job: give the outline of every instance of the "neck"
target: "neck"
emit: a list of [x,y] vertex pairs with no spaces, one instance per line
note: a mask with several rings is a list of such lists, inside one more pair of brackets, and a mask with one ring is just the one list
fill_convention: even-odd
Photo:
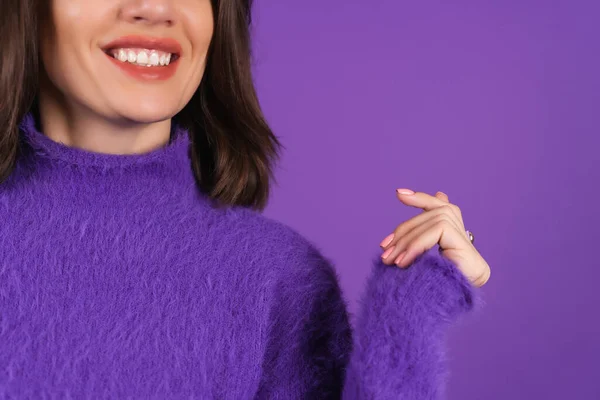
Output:
[[171,129],[171,119],[149,123],[141,123],[117,117],[113,119],[106,118],[79,104],[74,104],[63,99],[51,90],[41,90],[39,96],[39,120],[43,133],[54,141],[63,143],[68,146],[98,153],[115,154],[137,154],[146,153],[164,146],[169,142]]
[[54,140],[40,130],[41,122],[35,118],[36,113],[30,112],[23,119],[20,124],[20,149],[22,153],[19,165],[27,168],[31,167],[47,175],[52,175],[52,180],[59,179],[74,170],[84,173],[89,173],[93,175],[99,172],[104,176],[113,172],[121,177],[124,173],[137,181],[143,176],[158,177],[164,182],[164,177],[168,177],[167,181],[173,180],[173,177],[182,178],[191,180],[193,171],[191,167],[190,150],[191,143],[188,131],[174,124],[169,135],[170,139],[164,146],[146,152],[119,154],[91,151]]

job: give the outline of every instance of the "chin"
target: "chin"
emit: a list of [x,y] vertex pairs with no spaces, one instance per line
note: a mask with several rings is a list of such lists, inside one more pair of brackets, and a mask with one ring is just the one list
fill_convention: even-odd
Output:
[[[130,121],[134,121],[140,123],[151,123],[160,122],[172,118],[180,111],[180,107],[171,105],[166,101],[159,102],[137,101],[131,101],[127,107],[114,107],[118,110],[118,114]],[[133,107],[130,105],[136,105]]]

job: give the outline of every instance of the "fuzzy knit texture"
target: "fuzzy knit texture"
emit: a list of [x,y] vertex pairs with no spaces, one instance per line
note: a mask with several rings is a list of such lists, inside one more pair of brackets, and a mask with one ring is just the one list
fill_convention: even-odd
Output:
[[418,257],[407,270],[382,263],[379,248],[374,249],[372,264],[352,268],[373,268],[360,299],[360,310],[353,330],[334,264],[313,243],[288,226],[243,206],[219,207],[197,188],[189,160],[190,138],[185,130],[172,127],[170,143],[146,154],[116,155],[94,153],[53,141],[41,132],[30,114],[21,123],[22,154],[14,171],[0,188],[0,399],[392,399],[442,399],[448,375],[444,339],[447,327],[461,315],[481,304],[478,292],[449,260],[440,255],[436,246]]

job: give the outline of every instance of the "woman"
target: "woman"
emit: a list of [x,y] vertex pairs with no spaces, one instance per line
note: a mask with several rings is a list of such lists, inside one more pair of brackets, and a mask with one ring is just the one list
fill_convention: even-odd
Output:
[[242,0],[4,0],[1,11],[0,122],[4,128],[0,138],[0,398],[74,398],[331,399],[437,398],[443,395],[444,368],[442,338],[447,324],[476,304],[477,288],[488,280],[490,269],[465,232],[460,211],[444,194],[397,194],[403,203],[425,211],[402,224],[382,243],[363,297],[356,332],[352,331],[334,267],[313,244],[290,228],[259,213],[267,202],[272,169],[280,146],[261,114],[251,79],[249,41],[250,1]]

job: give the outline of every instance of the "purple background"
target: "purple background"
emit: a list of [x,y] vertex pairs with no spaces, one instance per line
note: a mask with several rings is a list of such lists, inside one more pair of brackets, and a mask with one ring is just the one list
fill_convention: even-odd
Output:
[[600,35],[598,2],[567,1],[421,2],[381,1],[257,0],[255,10],[255,67],[259,94],[266,116],[286,147],[277,175],[279,180],[265,214],[289,224],[316,243],[335,263],[353,314],[379,242],[400,223],[421,211],[400,204],[393,191],[400,186],[432,194],[441,189],[463,210],[465,225],[476,234],[476,246],[492,267],[492,278],[483,289],[486,305],[482,313],[471,315],[452,327],[448,340],[451,372],[449,399],[600,399],[600,349],[599,282],[600,178],[598,139],[600,123]]

